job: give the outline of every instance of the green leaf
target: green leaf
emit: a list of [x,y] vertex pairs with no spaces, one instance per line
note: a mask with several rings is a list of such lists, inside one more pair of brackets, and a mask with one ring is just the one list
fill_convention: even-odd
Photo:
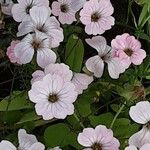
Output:
[[111,113],[107,113],[97,116],[90,116],[89,118],[91,124],[93,124],[91,125],[95,127],[96,126],[100,124],[104,125],[108,127],[110,127],[112,121],[114,117]]
[[0,111],[6,111],[7,109],[8,106],[8,111],[19,110],[33,108],[31,103],[27,100],[28,96],[27,97],[27,92],[23,91],[16,91],[12,93],[12,95],[7,97],[0,102]]
[[70,130],[67,125],[63,124],[64,123],[61,123],[53,125],[50,126],[45,130],[44,137],[46,145],[50,147],[54,147],[60,145],[62,145],[64,141],[68,135],[69,133],[70,135]]
[[136,3],[140,5],[142,5],[147,1],[145,0],[135,0]]
[[128,125],[118,125],[117,127],[115,126],[113,127],[114,135],[115,136],[118,138],[124,139],[122,138],[127,138],[127,139],[131,137],[131,135],[132,135],[138,131],[139,129],[139,125],[135,124],[131,124],[133,125],[130,124]]
[[81,130],[81,127],[78,121],[76,120],[78,119],[75,119],[74,115],[69,116],[67,117],[67,121],[71,126],[74,130]]
[[81,149],[81,147],[77,141],[77,134],[76,134],[72,132],[70,132],[67,136],[63,143],[61,144],[64,146],[70,145],[78,149]]
[[150,18],[150,14],[149,10],[150,8],[150,4],[149,3],[145,3],[139,18],[138,25],[141,29]]
[[0,112],[0,117],[1,115],[0,120],[1,121],[4,123],[7,123],[12,125],[13,124],[17,122],[18,122],[22,115],[20,111],[7,111],[5,112]]
[[82,67],[83,58],[84,54],[84,46],[81,39],[80,39],[76,36],[75,35],[71,35],[68,40],[67,45],[66,43],[65,59],[65,63],[70,66],[71,70],[75,72],[80,72]]
[[37,115],[35,112],[36,111],[33,111],[29,112],[25,114],[24,115],[21,119],[17,124],[20,124],[25,123],[31,121],[32,121],[38,120],[42,117],[38,116]]
[[125,126],[131,125],[130,124],[131,121],[129,119],[125,118],[119,118],[118,120],[117,118],[114,124],[114,127]]
[[141,39],[145,40],[149,42],[150,42],[150,36],[148,35],[142,31],[136,31],[135,35]]

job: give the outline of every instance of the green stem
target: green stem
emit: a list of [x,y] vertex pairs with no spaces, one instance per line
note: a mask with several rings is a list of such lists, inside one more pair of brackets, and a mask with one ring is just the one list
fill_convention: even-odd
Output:
[[110,126],[111,130],[115,122],[119,115],[122,111],[125,106],[125,103],[123,104],[122,105],[116,114]]
[[78,122],[79,122],[80,126],[84,129],[85,127],[81,121],[80,120],[76,113],[73,114],[73,115]]

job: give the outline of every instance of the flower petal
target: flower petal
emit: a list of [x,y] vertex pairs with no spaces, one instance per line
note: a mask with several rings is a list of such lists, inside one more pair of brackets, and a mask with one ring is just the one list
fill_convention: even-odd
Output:
[[0,149],[3,150],[17,150],[17,149],[11,142],[4,140],[3,139],[0,143]]
[[25,130],[24,129],[20,129],[18,132],[19,147],[19,149],[29,149],[33,144],[37,142],[37,140],[35,136],[31,134],[27,134]]
[[55,63],[56,61],[56,55],[52,50],[47,48],[43,48],[43,49],[37,51],[37,62],[40,67],[44,68],[48,65],[52,63]]
[[136,105],[131,107],[129,111],[129,114],[132,119],[136,122],[140,124],[145,124],[149,122],[150,120],[150,103],[147,101],[142,101],[136,104]]
[[14,51],[16,57],[19,58],[19,59],[22,64],[26,64],[30,62],[32,59],[34,54],[34,50],[29,43],[25,42],[21,42],[19,43],[15,46]]
[[36,143],[35,143],[27,150],[44,150],[45,148],[45,147],[42,143],[38,142]]
[[86,61],[86,65],[87,69],[91,72],[93,72],[95,77],[100,78],[102,76],[104,68],[104,63],[102,59],[97,55],[95,56],[94,56],[90,58]]
[[100,36],[95,36],[97,37],[93,37],[92,39],[86,39],[86,42],[92,47],[97,50],[97,51],[100,55],[104,55],[106,52],[105,51],[107,43],[106,45],[106,39],[104,37]]

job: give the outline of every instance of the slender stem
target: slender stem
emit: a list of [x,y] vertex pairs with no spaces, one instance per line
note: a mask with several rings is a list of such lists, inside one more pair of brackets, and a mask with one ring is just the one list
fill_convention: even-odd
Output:
[[80,126],[84,129],[85,127],[81,121],[80,120],[76,113],[73,114],[73,115],[75,119],[79,122]]
[[119,115],[122,111],[125,106],[125,103],[123,104],[122,105],[116,114],[110,126],[110,128],[112,128],[115,122]]

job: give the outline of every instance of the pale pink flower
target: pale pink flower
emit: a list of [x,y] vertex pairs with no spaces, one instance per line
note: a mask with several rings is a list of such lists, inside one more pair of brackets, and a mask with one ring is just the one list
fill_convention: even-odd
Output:
[[17,148],[10,142],[6,140],[2,140],[0,143],[0,149],[3,150],[17,150]]
[[149,121],[150,123],[150,103],[147,101],[140,101],[142,102],[138,102],[135,106],[131,106],[130,111],[129,109],[129,114],[132,119],[136,122],[143,125],[143,128],[138,132],[134,134],[130,137],[129,142],[130,145],[134,145],[139,148],[141,148],[144,144],[149,143],[150,143],[150,129],[149,131],[150,126]]
[[25,130],[24,129],[20,129],[18,132],[18,134],[19,146],[16,148],[11,142],[4,140],[0,142],[0,150],[19,150],[17,149],[21,150],[44,150],[45,148],[45,147],[42,143],[38,142],[35,136],[31,134],[27,134]]
[[75,21],[76,21],[75,15],[76,11],[73,10],[71,6],[72,1],[75,1],[73,0],[57,0],[59,1],[54,1],[52,4],[52,14],[56,16],[58,16],[58,20],[63,24],[71,24]]
[[33,84],[33,83],[42,79],[43,79],[43,78],[46,74],[43,72],[45,71],[37,70],[32,74],[31,84]]
[[85,3],[83,8],[80,12],[80,18],[81,22],[85,25],[85,32],[88,34],[94,34],[92,35],[102,34],[107,30],[111,29],[111,28],[114,24],[115,19],[111,16],[113,14],[114,10],[110,1],[108,0],[91,0]]
[[90,128],[85,128],[82,133],[79,133],[78,138],[78,140],[79,144],[80,144],[86,148],[83,150],[119,150],[120,143],[119,142],[116,138],[113,137],[113,133],[111,129],[107,129],[105,126],[101,125],[100,125],[95,128],[96,129]]
[[136,40],[134,36],[131,36],[127,33],[122,34],[124,35],[120,35],[116,36],[116,38],[112,40],[111,45],[114,51],[115,51],[114,55],[119,58],[126,68],[128,68],[132,62],[135,65],[139,65],[144,61],[142,60],[146,57],[146,53],[142,48],[141,50],[141,45],[140,41]]
[[86,67],[90,72],[94,73],[94,76],[100,78],[102,76],[104,69],[104,63],[105,61],[108,65],[108,71],[111,78],[115,79],[119,78],[119,74],[124,72],[125,70],[125,69],[120,62],[118,58],[112,57],[112,52],[111,47],[108,46],[104,37],[100,36],[96,36],[91,39],[86,39],[86,42],[92,47],[97,50],[98,53],[99,54],[90,58],[86,61]]
[[144,125],[148,123],[150,120],[150,102],[148,101],[140,101],[142,102],[138,102],[135,106],[131,106],[130,111],[129,109],[129,114],[132,119],[137,123]]
[[80,10],[88,0],[72,0],[71,7],[75,12],[76,10],[76,12]]
[[16,45],[21,41],[18,40],[14,40],[10,43],[12,44],[7,48],[7,52],[6,53],[8,57],[12,63],[16,63],[21,65],[22,63],[20,61],[19,57],[16,56],[14,52],[14,49]]
[[39,70],[35,71],[32,75],[33,79],[32,77],[31,84],[32,84],[37,81],[41,80],[45,75],[50,74],[52,75],[56,74],[62,77],[66,83],[66,81],[71,81],[73,74],[68,65],[62,63],[58,64],[60,63],[56,63],[54,64],[49,64],[49,65],[45,67],[44,71]]
[[52,41],[51,46],[52,48],[57,47],[59,46],[60,42],[62,42],[64,38],[63,32],[62,28],[61,28],[59,23],[55,17],[50,17],[50,12],[48,8],[44,6],[39,7],[35,6],[30,10],[30,17],[32,17],[28,20],[24,21],[19,25],[18,30],[17,36],[22,36],[32,32],[36,32],[34,31],[37,30],[43,33],[49,37]]
[[93,80],[93,76],[90,76],[83,73],[74,73],[72,80],[72,82],[75,86],[75,90],[79,93],[77,94],[82,94],[84,89],[85,91],[87,89],[89,84],[91,84]]
[[12,0],[5,0],[5,3],[4,0],[2,0],[1,2],[0,0],[1,8],[2,13],[7,15],[12,16],[11,10],[14,4]]
[[129,139],[129,145],[133,145],[137,147],[137,148],[141,148],[142,146],[148,143],[150,144],[150,132],[148,127],[147,126],[143,126],[143,128],[139,131],[131,136]]
[[29,94],[29,99],[36,104],[35,106],[36,112],[37,114],[42,116],[44,120],[47,120],[55,118],[59,119],[63,119],[66,118],[67,115],[72,115],[74,112],[74,107],[73,103],[77,98],[77,93],[75,90],[75,86],[69,81],[65,82],[63,77],[60,77],[62,76],[56,74],[52,75],[50,74],[45,75],[42,80],[34,82],[32,85],[32,87],[28,94]]
[[12,10],[12,14],[15,21],[20,22],[28,20],[30,18],[30,14],[29,13],[31,8],[35,6],[42,7],[40,6],[44,6],[49,7],[49,0],[17,0],[18,2],[18,3],[13,5]]
[[125,150],[149,150],[150,148],[150,144],[146,144],[144,145],[139,149],[138,149],[133,145],[131,145],[125,148]]
[[16,45],[14,49],[15,55],[19,58],[21,63],[23,64],[27,64],[27,63],[31,62],[31,61],[33,57],[34,53],[37,53],[37,62],[39,66],[43,68],[47,66],[47,65],[51,63],[55,63],[56,61],[56,55],[50,48],[51,42],[49,38],[44,34],[41,32],[36,31],[36,33],[34,34],[28,34],[21,42]]

